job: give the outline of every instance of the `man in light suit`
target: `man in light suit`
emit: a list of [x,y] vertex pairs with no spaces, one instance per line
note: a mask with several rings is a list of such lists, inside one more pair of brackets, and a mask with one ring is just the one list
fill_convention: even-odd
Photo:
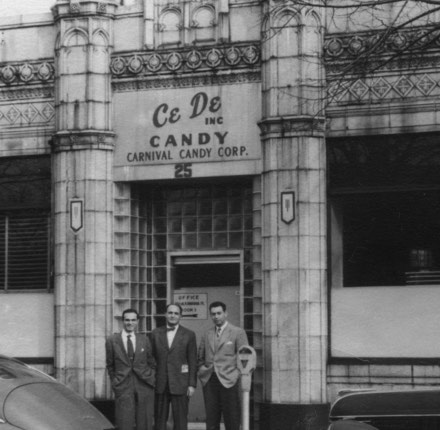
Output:
[[196,337],[194,332],[180,325],[180,320],[182,316],[182,307],[178,304],[168,304],[166,311],[166,326],[156,328],[152,333],[152,341],[153,355],[157,363],[155,397],[155,430],[165,430],[169,413],[170,403],[172,407],[174,426],[174,430],[187,430],[189,400],[195,391],[197,380],[197,352]]
[[122,313],[123,325],[122,333],[115,333],[106,340],[106,366],[115,396],[115,418],[117,430],[153,430],[154,389],[155,381],[155,365],[150,343],[147,336],[135,333],[139,318],[138,312],[133,309],[127,309]]
[[209,307],[211,317],[214,323],[214,327],[208,330],[204,335],[199,346],[198,355],[198,375],[203,387],[206,415],[206,430],[219,430],[222,413],[226,430],[240,430],[240,403],[239,382],[240,374],[237,364],[237,354],[240,347],[248,344],[247,336],[244,330],[229,323],[227,319],[226,305],[221,302],[212,302]]

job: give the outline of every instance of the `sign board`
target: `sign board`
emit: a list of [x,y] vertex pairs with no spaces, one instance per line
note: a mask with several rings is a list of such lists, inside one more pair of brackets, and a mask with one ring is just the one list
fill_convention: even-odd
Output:
[[[193,176],[212,176],[212,163],[229,164],[234,163],[234,174],[240,174],[239,167],[242,161],[259,161],[261,156],[260,130],[257,124],[261,117],[260,83],[243,83],[239,85],[211,86],[123,92],[115,94],[115,131],[117,135],[117,143],[115,151],[115,172],[119,170],[136,174],[128,175],[127,180],[148,179],[155,167],[161,166],[160,174],[166,171],[169,178],[187,178]],[[199,169],[201,165],[207,166],[204,170]],[[170,168],[164,170],[163,166],[167,164]]]
[[183,312],[182,315],[182,319],[188,319],[192,320],[197,319],[208,319],[208,314],[207,301],[208,299],[207,294],[202,294],[198,293],[194,294],[184,294],[174,293],[174,303],[179,303],[182,307]]

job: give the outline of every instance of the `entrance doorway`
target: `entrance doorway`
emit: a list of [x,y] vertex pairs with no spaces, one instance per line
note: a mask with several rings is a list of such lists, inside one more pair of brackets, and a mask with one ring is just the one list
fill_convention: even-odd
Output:
[[[169,301],[181,303],[183,310],[181,324],[194,331],[199,345],[203,333],[213,326],[209,313],[209,304],[215,301],[220,301],[226,304],[228,316],[228,321],[237,326],[242,326],[242,322],[243,260],[242,252],[235,251],[231,252],[211,252],[207,253],[195,252],[169,253],[170,280]],[[191,400],[189,410],[189,422],[205,422],[206,418],[201,384],[198,380],[198,385],[195,393]]]

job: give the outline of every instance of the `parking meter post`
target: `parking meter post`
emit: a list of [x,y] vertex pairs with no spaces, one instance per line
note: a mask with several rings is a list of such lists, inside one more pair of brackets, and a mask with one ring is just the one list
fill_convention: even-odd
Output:
[[247,345],[243,345],[238,352],[237,362],[237,366],[241,374],[242,405],[242,430],[249,430],[249,418],[250,398],[250,394],[252,378],[252,373],[255,369],[256,365],[256,354],[255,350],[251,347]]
[[242,391],[242,430],[249,430],[250,426],[250,420],[249,415],[250,415],[249,411],[250,407],[250,392],[246,391]]

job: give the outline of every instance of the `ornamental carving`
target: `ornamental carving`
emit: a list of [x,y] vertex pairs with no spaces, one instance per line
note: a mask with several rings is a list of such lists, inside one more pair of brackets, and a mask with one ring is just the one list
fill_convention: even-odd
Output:
[[50,81],[54,75],[54,69],[52,64],[47,61],[39,63],[30,63],[26,62],[19,64],[10,64],[0,65],[0,84],[10,85],[24,83],[37,83]]
[[146,75],[145,76],[179,72],[181,73],[197,71],[227,70],[233,68],[246,68],[260,65],[260,50],[259,46],[253,45],[233,45],[235,46],[214,47],[216,48],[205,47],[174,50],[167,50],[152,52],[125,54],[119,54],[113,57],[110,66],[114,80],[115,79]]
[[162,78],[153,77],[140,80],[118,81],[113,81],[112,86],[114,91],[119,92],[136,91],[150,89],[183,88],[200,86],[229,84],[255,82],[261,82],[261,75],[259,70],[253,71],[244,71],[244,70],[236,74],[227,73],[223,74],[220,72],[214,75],[197,76],[183,75],[175,76],[171,79],[167,78]]
[[137,74],[141,72],[143,68],[143,60],[140,56],[136,55],[129,59],[128,68],[132,73]]
[[106,13],[107,11],[107,4],[102,2],[98,3],[98,5],[97,12],[100,13]]
[[79,2],[75,1],[70,3],[70,12],[73,13],[80,13],[80,7]]
[[45,87],[31,88],[27,87],[11,87],[14,89],[8,88],[2,88],[0,91],[0,100],[25,100],[36,99],[49,98],[53,99],[54,95],[54,91],[53,87]]
[[28,103],[17,103],[0,105],[0,128],[5,127],[11,128],[12,127],[21,127],[24,125],[42,126],[53,125],[55,112],[54,106],[52,102],[32,102]]
[[390,33],[389,29],[372,33],[360,33],[329,35],[325,38],[324,52],[326,60],[331,61],[332,59],[359,55],[359,53],[367,50],[371,54],[384,53],[391,54],[397,52],[406,53],[423,49],[433,49],[438,50],[440,47],[440,29],[434,28],[395,30]]
[[335,80],[330,82],[327,90],[329,105],[352,104],[363,104],[376,103],[381,101],[386,102],[394,101],[400,103],[405,99],[424,97],[440,97],[440,75],[437,73],[415,73],[401,76],[374,76],[366,78],[359,78]]
[[17,71],[15,67],[8,65],[5,66],[1,68],[1,77],[4,82],[8,84],[13,82],[17,77]]
[[24,82],[28,82],[29,81],[33,78],[34,72],[33,68],[30,64],[26,63],[20,67],[18,72],[19,72],[20,79]]
[[187,65],[190,69],[194,70],[198,68],[202,65],[203,60],[201,55],[198,51],[194,50],[188,54],[186,61],[187,59]]

